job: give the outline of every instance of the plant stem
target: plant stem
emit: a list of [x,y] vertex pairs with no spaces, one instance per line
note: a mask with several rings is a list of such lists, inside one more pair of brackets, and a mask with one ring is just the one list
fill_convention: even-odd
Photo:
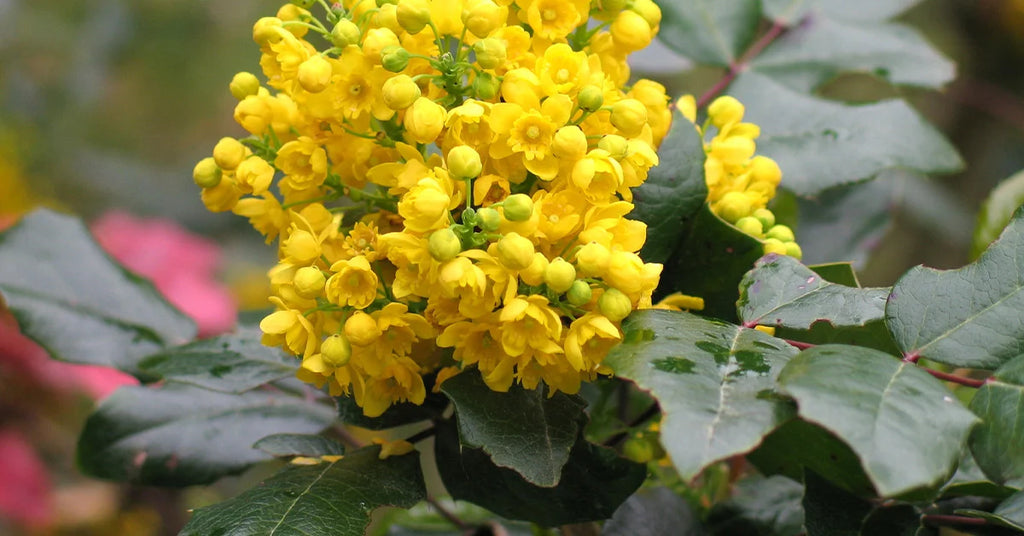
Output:
[[[657,403],[653,403],[642,413],[628,424],[627,427],[631,429],[645,422],[654,416],[661,410]],[[613,447],[623,441],[628,435],[628,431],[623,431],[612,436],[603,442],[603,446]]]
[[428,496],[425,501],[432,506],[443,517],[459,529],[459,530],[464,531],[470,528],[470,525],[461,519],[452,512],[446,508],[435,498],[431,496]]
[[987,520],[980,518],[975,518],[955,515],[937,514],[927,514],[922,516],[921,521],[925,524],[940,527],[954,525],[964,525],[981,526],[989,524]]
[[945,381],[951,382],[970,387],[979,388],[985,384],[988,380],[969,378],[953,374],[943,372],[923,367],[919,367],[938,379]]
[[729,64],[726,74],[697,100],[696,107],[703,108],[714,98],[728,87],[738,75],[746,69],[751,61],[759,55],[763,50],[788,29],[786,25],[779,21],[775,21],[771,27],[759,40],[754,43],[736,60]]
[[798,349],[803,350],[817,346],[815,344],[809,343],[804,342],[800,341],[785,339],[785,342]]
[[411,443],[415,443],[424,439],[434,436],[436,433],[436,428],[432,426],[411,436],[404,441]]

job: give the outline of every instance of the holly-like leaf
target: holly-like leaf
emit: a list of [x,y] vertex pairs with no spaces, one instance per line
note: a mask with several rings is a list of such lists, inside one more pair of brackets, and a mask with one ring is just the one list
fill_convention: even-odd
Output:
[[490,456],[495,465],[515,470],[527,481],[538,486],[549,487],[556,485],[585,418],[583,413],[584,403],[578,398],[560,392],[549,396],[540,389],[528,390],[516,384],[504,393],[494,391],[489,388],[476,370],[468,370],[443,382],[441,389],[455,405],[460,436],[463,445],[473,448],[480,448]]
[[633,495],[615,511],[614,515],[602,527],[602,536],[657,536],[671,534],[684,534],[688,536],[706,536],[708,532],[701,522],[699,516],[685,500],[669,488],[658,487],[642,489]]
[[851,262],[858,269],[865,265],[871,253],[892,225],[891,186],[889,172],[883,172],[881,176],[865,182],[839,186],[820,192],[815,198],[795,198],[798,205],[798,222],[796,227],[800,232],[799,242],[803,250],[803,261],[809,263],[827,262],[839,259]]
[[699,63],[723,66],[732,64],[752,40],[760,19],[760,6],[758,0],[733,0],[726,2],[714,0],[667,0],[658,3],[662,11],[661,29],[658,35],[659,39],[675,51]]
[[686,225],[677,250],[665,264],[658,292],[662,295],[678,291],[703,298],[705,303],[703,314],[730,321],[736,320],[736,303],[739,296],[738,285],[743,276],[764,253],[763,244],[755,238],[745,234],[716,216],[705,204]]
[[726,536],[736,534],[769,534],[777,536],[797,536],[803,532],[804,513],[801,501],[805,487],[800,483],[784,476],[776,475],[769,477],[751,476],[737,481],[732,497],[727,501],[715,505],[709,520],[715,534]]
[[795,23],[813,11],[818,11],[832,18],[853,21],[882,21],[887,20],[907,10],[922,0],[860,0],[853,2],[846,0],[762,0],[763,8],[766,15],[773,20],[788,23]]
[[971,258],[976,258],[996,239],[1011,220],[1015,211],[1024,204],[1024,171],[1021,171],[1000,183],[997,187],[992,190],[980,209],[972,241]]
[[151,283],[129,272],[114,261],[97,245],[84,225],[76,218],[41,209],[24,217],[19,223],[0,234],[0,294],[17,319],[22,332],[45,348],[53,358],[70,362],[109,366],[137,375],[137,360],[166,346],[185,343],[196,335],[196,327],[190,319],[167,302]]
[[180,534],[184,536],[363,536],[370,521],[370,512],[381,506],[410,507],[427,497],[417,453],[379,459],[380,448],[375,446],[358,450],[336,461],[309,465],[287,467],[264,482],[227,501],[198,509]]
[[884,309],[889,290],[882,288],[855,288],[831,283],[792,257],[768,254],[756,262],[753,269],[743,279],[740,284],[739,315],[745,326],[763,325],[778,326],[800,329],[810,329],[816,322],[826,322],[834,326],[863,326],[868,323],[881,321],[884,317]]
[[254,463],[272,458],[268,454],[252,447],[257,440],[274,433],[316,433],[330,424],[334,417],[334,408],[269,391],[255,390],[240,394],[221,393],[185,384],[171,382],[158,387],[123,387],[104,400],[87,421],[79,439],[77,458],[79,466],[89,475],[110,480],[129,481],[155,485],[178,486],[209,483],[224,475],[238,473]]
[[194,342],[186,345],[166,349],[143,359],[138,366],[144,372],[154,374],[165,380],[191,384],[211,390],[235,393],[241,393],[267,383],[294,375],[298,363],[295,358],[288,355],[279,349],[266,346],[260,343],[261,332],[256,327],[242,327],[235,333]]
[[860,72],[876,75],[894,84],[938,88],[952,80],[955,71],[953,63],[944,57],[914,30],[901,24],[872,22],[867,23],[833,20],[823,14],[811,17],[782,36],[752,62],[752,69],[798,91],[808,93],[844,72]]
[[905,354],[918,356],[959,367],[993,369],[1024,353],[1024,269],[1024,210],[1018,210],[1014,218],[998,240],[975,262],[959,269],[943,271],[918,266],[905,273],[894,285],[886,310],[887,323],[899,347]]
[[973,432],[970,439],[971,451],[983,473],[994,482],[1019,489],[1024,487],[1024,356],[1020,356],[997,369],[993,377],[978,390],[970,403],[970,409],[983,420]]
[[[982,471],[969,449],[962,454],[961,459],[953,476],[943,487],[940,497],[958,497],[971,496],[986,497],[998,499],[1004,499],[1015,493],[1016,489],[993,483]],[[978,429],[986,426],[984,419],[972,433],[972,438],[978,437]]]
[[557,485],[553,487],[540,487],[527,482],[518,472],[494,465],[489,455],[479,449],[462,448],[455,425],[443,422],[438,425],[435,446],[437,465],[445,487],[454,498],[471,502],[506,518],[528,521],[545,526],[555,526],[607,519],[638,488],[645,478],[646,470],[644,466],[619,457],[611,450],[594,445],[581,439],[575,444]]
[[661,263],[668,259],[677,246],[684,229],[684,221],[692,216],[704,204],[708,193],[704,173],[705,154],[702,141],[692,123],[678,113],[674,115],[671,129],[659,148],[659,164],[650,170],[647,180],[633,191],[634,210],[629,217],[647,223],[647,239],[641,252],[644,261]]
[[994,526],[1009,528],[1014,529],[1019,533],[1024,532],[1024,491],[1015,494],[1009,497],[997,506],[992,513],[973,509],[959,509],[954,512],[957,514],[977,518],[984,519]]
[[802,503],[805,515],[805,524],[808,536],[860,536],[862,522],[872,509],[871,503],[843,489],[835,486],[827,480],[811,471],[806,471],[804,476],[805,492]]
[[275,457],[291,457],[295,456],[316,457],[344,454],[345,450],[343,445],[331,439],[319,435],[299,434],[273,434],[259,440],[252,446]]
[[828,188],[869,178],[886,169],[905,168],[924,173],[950,173],[962,168],[962,161],[954,148],[941,134],[902,100],[890,100],[864,105],[848,105],[828,101],[790,89],[762,74],[748,71],[737,77],[729,92],[746,105],[745,120],[761,126],[761,135],[757,141],[758,152],[775,160],[783,171],[783,184],[799,196],[812,196]]
[[808,268],[828,282],[854,288],[862,288],[851,262],[832,262],[823,264],[807,265]]
[[647,310],[632,314],[623,322],[624,341],[610,352],[605,362],[619,377],[630,379],[657,399],[663,414],[661,425],[661,441],[684,481],[693,478],[711,463],[751,450],[770,432],[793,415],[792,405],[773,394],[776,376],[797,350],[784,342],[758,331],[709,320],[686,313],[656,310]]
[[[803,351],[784,368],[778,379],[781,390],[796,399],[800,416],[831,431],[852,448],[881,496],[888,497],[931,489],[946,481],[952,474],[970,430],[978,419],[963,407],[942,383],[914,365],[873,349],[839,345],[824,345]],[[928,449],[920,448],[921,437],[929,437]]]

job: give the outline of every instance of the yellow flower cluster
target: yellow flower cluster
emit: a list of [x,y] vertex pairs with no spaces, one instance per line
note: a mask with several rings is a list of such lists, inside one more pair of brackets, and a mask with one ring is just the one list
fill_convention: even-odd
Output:
[[[755,140],[760,134],[760,128],[756,124],[742,122],[745,111],[744,106],[732,96],[723,96],[712,101],[707,111],[707,121],[697,129],[704,138],[711,126],[717,130],[710,140],[705,140],[705,176],[709,192],[707,201],[714,213],[743,232],[763,241],[765,252],[792,256],[799,259],[803,256],[790,227],[775,222],[775,215],[765,206],[774,196],[782,175],[780,168],[772,159],[756,154]],[[693,96],[685,96],[676,101],[679,111],[692,122],[696,123],[696,105]]]
[[269,241],[278,240],[279,264],[270,271],[275,311],[261,322],[265,343],[282,347],[303,359],[298,376],[338,394],[351,394],[367,416],[376,416],[398,401],[423,402],[426,391],[424,376],[436,372],[435,386],[463,368],[476,364],[490,388],[505,392],[515,381],[532,390],[542,381],[552,389],[572,393],[599,372],[606,352],[622,338],[619,322],[634,309],[648,307],[663,267],[642,261],[637,253],[646,239],[646,225],[624,218],[632,209],[630,188],[640,185],[658,160],[655,151],[672,120],[663,86],[643,79],[627,88],[627,54],[649,44],[662,17],[652,0],[351,0],[330,5],[322,0],[295,1],[256,23],[252,35],[261,48],[266,87],[251,73],[236,74],[229,88],[238,101],[234,118],[252,136],[222,139],[193,172],[207,208],[245,216]]

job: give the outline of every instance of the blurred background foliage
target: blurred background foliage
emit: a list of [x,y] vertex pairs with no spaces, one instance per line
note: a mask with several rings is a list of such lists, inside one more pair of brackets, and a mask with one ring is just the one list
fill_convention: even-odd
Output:
[[[273,262],[273,253],[240,217],[207,212],[191,179],[191,168],[223,136],[245,134],[231,119],[235,102],[226,87],[235,71],[258,69],[259,52],[249,36],[253,20],[276,11],[281,0],[0,0],[0,219],[43,204],[74,212],[89,220],[117,207],[140,216],[171,218],[194,232],[213,238],[224,248],[223,280],[230,285],[242,310],[265,307],[265,271]],[[893,217],[879,246],[862,265],[861,281],[867,285],[888,285],[910,266],[921,263],[941,268],[957,267],[967,262],[972,230],[980,204],[997,183],[1024,168],[1024,40],[1024,0],[925,0],[900,18],[920,30],[959,66],[956,80],[942,92],[892,88],[867,76],[847,76],[823,89],[824,96],[851,102],[873,100],[897,90],[943,131],[963,154],[968,167],[961,173],[921,183],[892,183],[901,195],[888,208]],[[95,502],[72,498],[58,502],[55,521],[28,529],[0,519],[0,534],[174,534],[185,518],[185,508],[219,500],[236,488],[229,481],[213,488],[182,493],[100,484],[77,477],[70,462],[74,438],[90,401],[84,398],[80,404],[40,404],[44,432],[36,432],[58,492],[79,493]],[[664,81],[672,94],[699,93],[712,85],[719,73],[690,66],[660,46],[637,56],[634,73]],[[796,232],[806,252],[813,240]],[[4,411],[0,406],[0,429],[4,426]],[[93,515],[75,517],[83,508]]]

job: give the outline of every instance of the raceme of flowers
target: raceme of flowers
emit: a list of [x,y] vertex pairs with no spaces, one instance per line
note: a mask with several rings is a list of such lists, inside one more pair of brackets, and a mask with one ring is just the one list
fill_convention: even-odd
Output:
[[640,185],[658,160],[655,151],[672,120],[663,86],[643,79],[627,88],[627,54],[646,46],[658,29],[661,13],[652,1],[509,0],[352,0],[339,4],[295,1],[256,23],[253,30],[268,88],[251,73],[237,73],[229,87],[238,101],[234,118],[252,136],[222,139],[193,172],[207,208],[242,215],[279,248],[279,263],[270,271],[275,311],[261,321],[265,344],[280,346],[303,359],[298,376],[338,394],[351,394],[367,416],[377,416],[397,401],[423,402],[431,376],[435,385],[473,364],[493,390],[506,391],[515,381],[532,390],[543,381],[550,389],[573,393],[602,371],[604,354],[623,337],[619,324],[633,309],[649,307],[663,266],[642,261],[637,253],[647,237],[645,224],[625,218],[633,208],[630,188]]
[[[802,250],[795,241],[794,232],[787,226],[776,223],[775,215],[765,206],[775,195],[782,173],[776,162],[765,156],[755,155],[756,145],[754,141],[760,134],[760,128],[756,124],[742,122],[745,110],[743,105],[732,96],[724,96],[716,99],[709,104],[706,123],[696,128],[705,140],[705,176],[709,192],[707,201],[714,213],[746,234],[762,240],[765,252],[792,256],[798,259],[802,257]],[[682,114],[696,124],[696,105],[693,96],[684,96],[675,103]],[[717,130],[709,141],[705,138],[712,125]]]

